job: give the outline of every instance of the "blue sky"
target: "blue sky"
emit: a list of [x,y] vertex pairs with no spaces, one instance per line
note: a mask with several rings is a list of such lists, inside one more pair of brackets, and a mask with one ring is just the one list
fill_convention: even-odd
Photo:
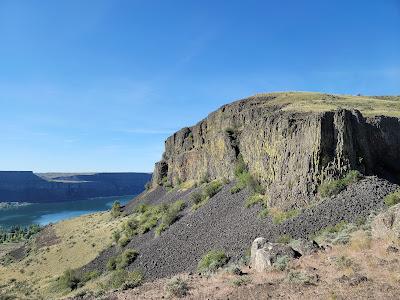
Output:
[[0,170],[67,171],[152,171],[154,163],[161,158],[165,138],[181,127],[192,125],[223,104],[259,92],[298,90],[353,94],[400,94],[400,0],[342,1],[265,1],[214,1],[94,0],[35,1],[31,0],[0,0]]

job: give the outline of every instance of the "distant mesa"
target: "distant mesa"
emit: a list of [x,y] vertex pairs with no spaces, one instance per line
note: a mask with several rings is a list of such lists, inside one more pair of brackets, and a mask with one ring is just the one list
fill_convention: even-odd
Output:
[[132,195],[140,193],[144,190],[144,186],[151,178],[151,173],[52,173],[42,173],[36,174],[31,171],[0,171],[0,202],[28,202],[32,203],[47,202],[55,202],[85,199],[93,197]]

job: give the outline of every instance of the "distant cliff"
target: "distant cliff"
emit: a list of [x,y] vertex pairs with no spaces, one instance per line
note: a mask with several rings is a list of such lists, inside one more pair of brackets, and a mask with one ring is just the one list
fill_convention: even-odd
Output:
[[55,173],[49,174],[35,174],[30,171],[0,171],[0,201],[37,202],[53,202],[83,199],[92,197],[130,195],[137,194],[143,191],[145,183],[150,180],[152,174],[142,173],[104,173],[82,174],[59,174]]
[[[269,204],[283,207],[298,207],[309,203],[316,193],[320,183],[328,178],[337,178],[353,168],[367,175],[375,175],[400,183],[400,120],[398,116],[400,112],[400,97],[363,97],[341,96],[311,93],[275,93],[256,96],[225,105],[194,126],[182,129],[168,138],[165,143],[165,151],[161,161],[156,164],[152,183],[154,187],[168,182],[174,186],[181,182],[190,181],[199,181],[205,176],[210,179],[223,178],[234,179],[234,169],[240,154],[251,173],[266,189],[271,199]],[[390,116],[375,116],[384,113]]]

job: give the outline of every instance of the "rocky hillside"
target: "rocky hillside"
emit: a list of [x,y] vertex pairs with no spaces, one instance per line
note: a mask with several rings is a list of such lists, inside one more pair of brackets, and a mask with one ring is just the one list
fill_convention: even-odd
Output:
[[339,177],[351,170],[357,170],[366,175],[376,175],[394,182],[400,182],[400,97],[379,97],[341,96],[313,93],[273,93],[257,95],[225,105],[194,126],[181,129],[166,140],[165,149],[162,160],[156,164],[152,183],[153,187],[161,185],[176,186],[183,182],[209,180],[225,178],[231,180],[235,178],[235,167],[239,158],[243,160],[252,176],[261,183],[271,197],[271,204],[285,209],[307,205],[315,197],[319,185],[325,180]]

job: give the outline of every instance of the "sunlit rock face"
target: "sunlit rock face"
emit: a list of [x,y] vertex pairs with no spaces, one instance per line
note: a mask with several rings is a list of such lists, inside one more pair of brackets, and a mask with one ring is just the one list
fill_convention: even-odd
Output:
[[272,105],[276,95],[266,95],[262,97],[254,97],[232,103],[222,107],[194,126],[182,129],[168,138],[165,143],[165,151],[161,161],[156,164],[152,181],[153,187],[167,181],[173,185],[190,180],[199,181],[205,176],[211,179],[223,178],[234,179],[234,172],[237,159],[241,154],[250,172],[266,189],[270,197],[271,205],[283,208],[300,207],[308,204],[315,195],[319,184],[327,178],[337,178],[353,168],[367,175],[377,175],[397,183],[400,182],[400,119],[395,117],[365,117],[357,110],[338,109],[323,111],[304,111],[286,110],[282,103]]

